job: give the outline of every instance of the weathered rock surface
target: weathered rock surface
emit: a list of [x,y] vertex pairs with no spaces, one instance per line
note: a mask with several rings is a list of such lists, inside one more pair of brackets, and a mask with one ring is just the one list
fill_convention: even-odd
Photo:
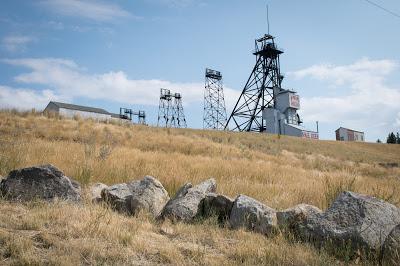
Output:
[[394,227],[400,223],[400,210],[395,206],[377,198],[352,192],[342,192],[325,213],[320,214],[310,215],[302,226],[300,226],[300,233],[303,238],[317,244],[330,243],[337,247],[356,252],[359,249],[361,252],[380,251],[385,240]]
[[235,200],[233,206],[230,216],[229,222],[231,227],[235,229],[243,227],[249,230],[264,234],[269,235],[274,233],[277,227],[277,219],[275,210],[265,205],[254,199],[244,195],[239,195]]
[[80,184],[65,176],[64,173],[51,164],[46,165],[34,166],[32,167],[19,169],[11,171],[7,177],[0,182],[0,194],[7,199],[21,201],[28,201],[37,199],[50,201],[56,199],[56,198],[69,201],[80,201],[81,198],[80,193]]
[[113,209],[118,211],[122,213],[132,214],[130,206],[130,200],[132,196],[132,192],[129,187],[126,183],[121,183],[123,184],[116,184],[108,187],[102,190],[101,193],[102,200],[110,205]]
[[398,265],[400,262],[400,224],[398,224],[390,233],[386,239],[383,246],[383,264],[386,265]]
[[142,179],[143,180],[133,181],[129,183],[118,184],[105,188],[101,192],[101,196],[103,200],[111,205],[115,210],[132,215],[136,214],[141,210],[147,211],[155,217],[157,217],[169,199],[168,193],[167,192],[159,181],[153,177],[147,176]]
[[108,186],[102,183],[95,183],[91,188],[91,201],[94,203],[99,203],[103,201],[102,197],[101,196],[101,192],[103,189],[108,188]]
[[233,206],[233,200],[223,195],[212,193],[208,193],[202,201],[202,210],[201,215],[204,217],[209,217],[215,214],[218,218],[219,222],[223,222],[228,220]]
[[277,221],[279,228],[283,229],[287,229],[295,231],[299,224],[302,224],[310,215],[321,214],[322,212],[320,209],[314,206],[306,204],[299,204],[291,208],[281,211],[276,212],[277,217]]
[[133,182],[128,184],[128,185],[132,192],[132,196],[130,199],[130,212],[135,215],[137,213],[141,210],[145,210],[152,214],[154,217],[158,217],[166,204],[170,198],[169,197],[168,193],[160,182],[155,178],[150,176],[146,176],[143,180]]
[[201,206],[202,201],[208,193],[214,193],[216,190],[216,181],[213,179],[209,179],[193,187],[190,183],[186,184],[178,190],[176,196],[172,199],[168,201],[161,214],[160,218],[168,218],[172,220],[180,220],[188,222],[192,221],[196,216],[198,216],[202,209]]

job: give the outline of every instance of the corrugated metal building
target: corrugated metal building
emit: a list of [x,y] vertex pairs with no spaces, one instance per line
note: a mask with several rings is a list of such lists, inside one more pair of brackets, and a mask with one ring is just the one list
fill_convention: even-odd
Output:
[[365,141],[364,132],[362,132],[354,130],[341,127],[335,131],[336,135],[336,140],[339,141]]
[[106,121],[107,120],[120,119],[119,114],[113,114],[103,109],[99,108],[89,107],[77,105],[58,102],[51,101],[44,110],[45,113],[55,113],[64,117],[72,118],[77,116],[85,119],[90,118],[96,120]]

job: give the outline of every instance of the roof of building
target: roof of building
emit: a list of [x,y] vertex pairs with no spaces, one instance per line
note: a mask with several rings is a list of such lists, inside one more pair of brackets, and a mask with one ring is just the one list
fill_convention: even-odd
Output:
[[103,109],[99,108],[90,107],[77,105],[65,103],[51,101],[49,104],[52,103],[59,107],[60,108],[68,109],[72,110],[76,110],[80,111],[97,113],[101,114],[105,114],[109,115],[111,114],[107,111]]
[[364,132],[359,131],[355,130],[342,127],[338,128],[335,132],[341,130],[339,129],[343,129],[351,131],[360,133],[364,134]]

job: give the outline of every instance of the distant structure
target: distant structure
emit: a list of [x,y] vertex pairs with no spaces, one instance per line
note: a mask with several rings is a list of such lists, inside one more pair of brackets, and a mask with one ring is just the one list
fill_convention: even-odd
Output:
[[354,130],[341,127],[335,131],[336,135],[336,140],[339,141],[358,141],[363,142],[365,141],[364,132],[362,132]]
[[223,130],[227,121],[226,109],[223,91],[222,74],[218,71],[213,70],[207,68],[205,74],[205,86],[204,103],[203,124],[203,128],[206,129]]
[[281,75],[279,58],[283,51],[276,46],[273,35],[266,34],[261,38],[255,40],[255,49],[253,53],[256,57],[256,63],[250,76],[226,124],[225,129],[231,124],[231,130],[254,132],[265,132],[269,133],[295,136],[316,139],[320,138],[318,132],[306,130],[301,126],[302,122],[297,112],[300,108],[300,102],[299,97],[295,91],[283,89],[282,86],[283,75]]
[[165,127],[186,128],[187,126],[182,103],[182,97],[180,93],[171,93],[171,90],[161,88],[160,91],[160,95],[158,117],[157,126],[161,127]]
[[[130,109],[126,108],[120,108],[120,114],[111,113],[105,110],[100,108],[90,107],[59,102],[51,101],[46,107],[43,112],[46,113],[53,113],[65,117],[70,118],[79,117],[85,119],[93,119],[99,121],[111,121],[113,120],[131,122],[133,117],[136,113]],[[144,111],[140,111],[137,113],[141,113],[143,117],[138,119],[138,123],[142,123],[145,124],[145,115]]]
[[129,120],[133,122],[133,117],[137,117],[137,122],[135,123],[145,125],[146,123],[146,116],[145,111],[136,111],[136,112],[131,109],[125,108],[120,108],[120,112],[119,117],[120,119],[124,119]]

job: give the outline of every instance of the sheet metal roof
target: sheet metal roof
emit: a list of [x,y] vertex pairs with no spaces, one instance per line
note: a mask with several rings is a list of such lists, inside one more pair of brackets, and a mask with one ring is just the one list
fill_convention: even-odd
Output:
[[68,109],[73,110],[77,110],[87,112],[91,112],[95,113],[104,114],[110,115],[111,114],[107,111],[103,109],[99,108],[90,107],[77,105],[58,102],[51,101],[53,102],[49,102],[54,104],[60,108]]

